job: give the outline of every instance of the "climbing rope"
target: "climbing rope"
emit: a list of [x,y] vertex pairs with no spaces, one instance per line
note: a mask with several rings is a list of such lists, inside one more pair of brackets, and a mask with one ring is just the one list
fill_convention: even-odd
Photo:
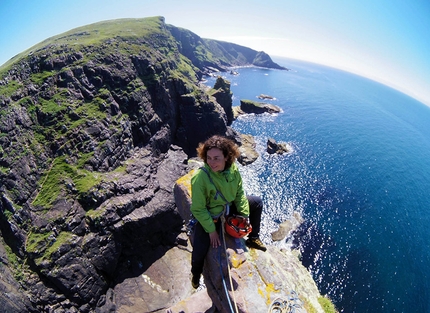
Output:
[[288,296],[286,301],[280,298],[275,299],[272,303],[269,309],[268,313],[295,313],[297,308],[298,309],[302,308],[302,303],[303,303],[298,297],[297,293],[293,290],[292,290]]
[[220,270],[223,284],[227,299],[230,307],[230,311],[233,313],[239,313],[235,297],[235,293],[234,290],[231,276],[230,271],[230,266],[228,260],[227,252],[227,248],[225,240],[225,231],[224,226],[225,220],[225,216],[223,213],[220,218],[221,218],[221,231],[224,250],[227,266],[227,271],[233,297],[234,310],[230,299],[224,276],[222,269],[221,252],[221,247],[218,248],[219,254],[219,256]]

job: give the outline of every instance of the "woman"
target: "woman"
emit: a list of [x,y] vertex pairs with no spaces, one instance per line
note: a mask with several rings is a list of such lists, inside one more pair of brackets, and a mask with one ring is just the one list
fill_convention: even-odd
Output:
[[[266,251],[266,248],[259,238],[260,222],[263,205],[261,198],[254,196],[246,196],[242,184],[242,179],[235,162],[236,158],[240,155],[237,145],[233,141],[221,136],[213,136],[203,143],[200,143],[197,152],[200,158],[204,160],[206,172],[200,169],[192,178],[191,183],[192,199],[191,212],[198,222],[195,227],[191,267],[192,279],[192,286],[196,289],[199,285],[200,277],[203,271],[204,260],[210,246],[217,249],[221,244],[219,234],[221,223],[219,218],[222,214],[227,200],[230,204],[230,213],[244,216],[253,228],[246,241],[248,247]],[[217,188],[222,196],[217,195]]]

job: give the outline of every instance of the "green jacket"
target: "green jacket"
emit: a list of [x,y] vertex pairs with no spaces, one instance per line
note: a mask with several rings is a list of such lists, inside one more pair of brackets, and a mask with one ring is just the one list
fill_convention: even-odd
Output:
[[[192,202],[190,210],[193,215],[199,222],[206,232],[210,233],[216,230],[213,218],[219,216],[222,212],[226,203],[220,195],[215,200],[216,188],[210,181],[207,173],[200,169],[196,173],[191,179],[191,194]],[[249,217],[249,204],[243,188],[241,176],[236,164],[232,164],[230,168],[221,172],[213,172],[207,164],[204,165],[208,171],[215,185],[229,203],[234,203],[239,214],[245,217]]]

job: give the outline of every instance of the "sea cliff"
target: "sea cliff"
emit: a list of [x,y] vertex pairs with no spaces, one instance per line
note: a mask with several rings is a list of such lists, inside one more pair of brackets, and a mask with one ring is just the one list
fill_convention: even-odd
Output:
[[179,212],[173,194],[174,182],[188,172],[187,160],[194,157],[197,144],[213,134],[223,134],[235,140],[244,152],[241,160],[253,161],[247,155],[246,137],[230,127],[233,116],[228,82],[222,83],[210,92],[199,83],[203,76],[235,66],[261,65],[281,69],[267,54],[233,44],[204,39],[189,31],[165,23],[161,16],[143,19],[124,19],[91,24],[48,39],[16,56],[0,68],[0,229],[1,233],[0,248],[0,306],[4,312],[162,312],[192,295],[189,279],[189,245],[184,230],[184,219]]

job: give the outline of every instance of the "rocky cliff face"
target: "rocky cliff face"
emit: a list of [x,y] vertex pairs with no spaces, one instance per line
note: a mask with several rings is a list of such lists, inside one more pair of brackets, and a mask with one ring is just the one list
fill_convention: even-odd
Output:
[[[165,24],[163,17],[143,19],[110,21],[89,25],[49,39],[21,54],[0,68],[0,232],[0,307],[6,312],[112,312],[133,300],[136,308],[143,308],[139,301],[152,301],[142,296],[136,296],[132,281],[152,270],[156,261],[184,246],[183,221],[176,207],[172,192],[173,183],[186,171],[185,161],[194,155],[197,144],[213,134],[226,134],[240,142],[240,137],[228,126],[231,121],[231,105],[222,101],[230,91],[222,86],[216,90],[225,97],[215,97],[199,86],[200,77],[214,69],[253,64],[256,58],[261,61],[261,53],[240,46],[203,39],[188,31]],[[185,290],[172,295],[168,293],[169,301],[182,300]],[[151,306],[153,313],[163,308],[156,300]]]

